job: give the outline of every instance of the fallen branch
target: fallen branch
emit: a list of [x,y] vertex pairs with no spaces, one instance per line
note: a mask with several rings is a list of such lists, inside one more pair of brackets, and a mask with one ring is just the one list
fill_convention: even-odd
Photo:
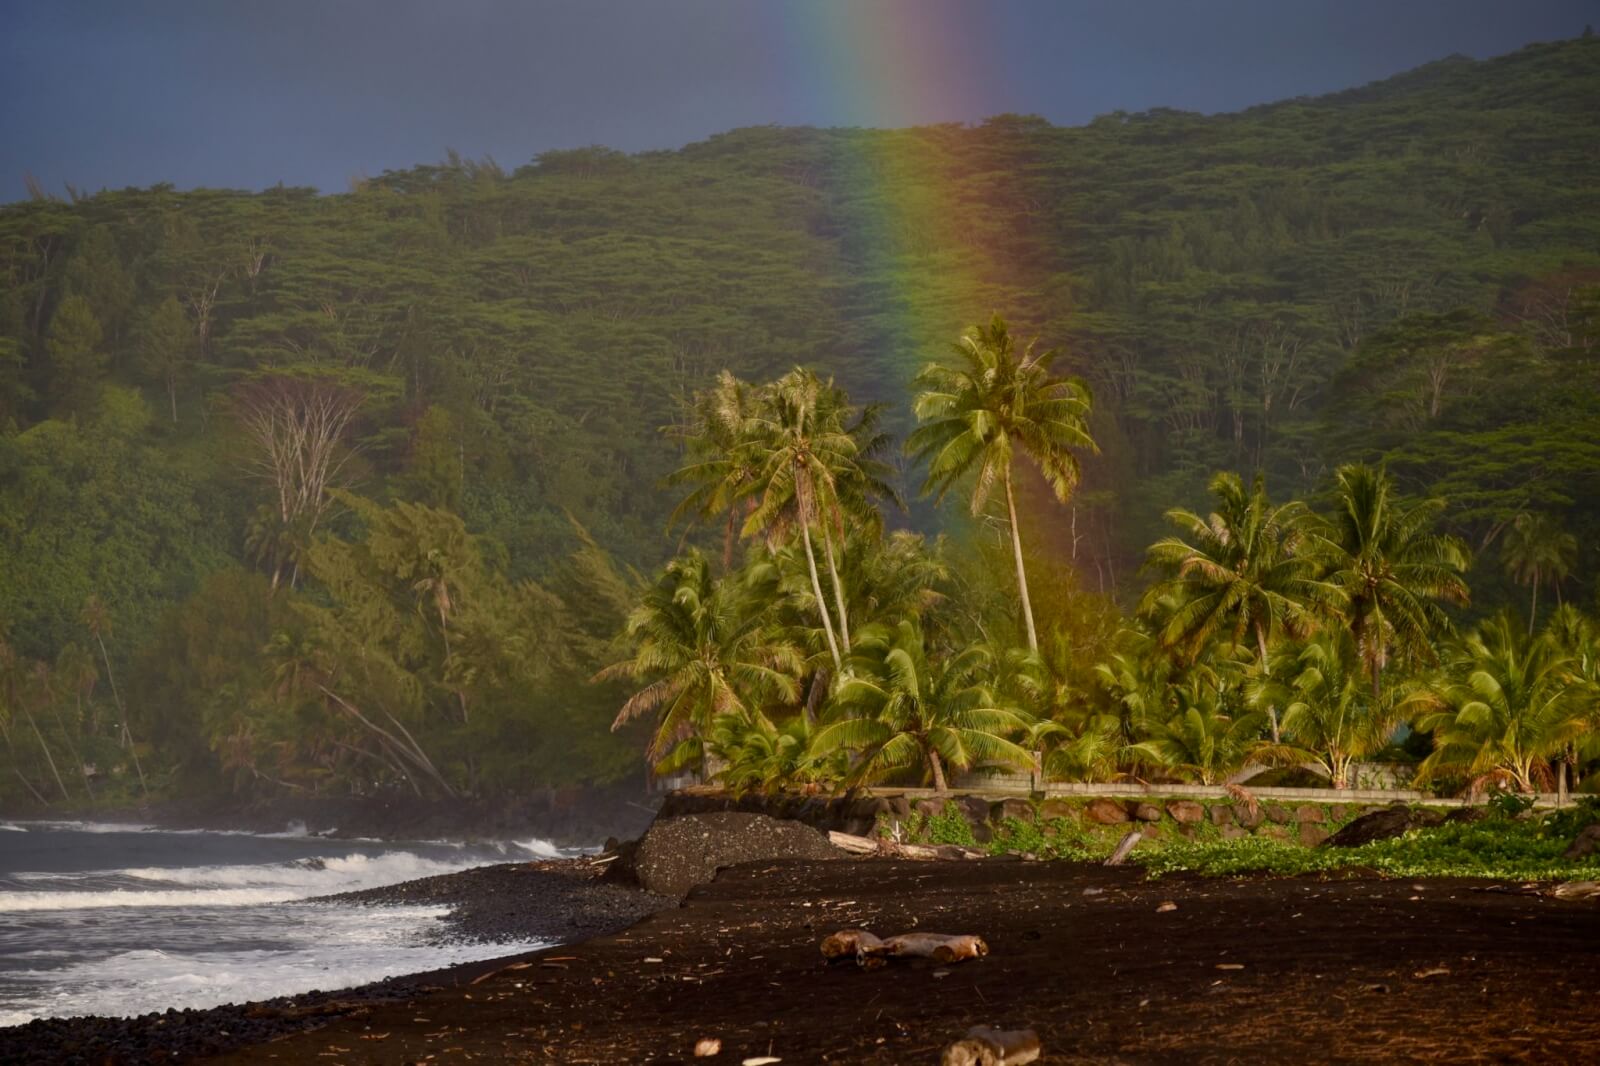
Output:
[[844,851],[859,855],[878,855],[923,861],[942,860],[962,860],[986,857],[983,852],[954,845],[935,845],[901,844],[886,840],[879,840],[831,830],[828,834],[829,842]]
[[864,929],[844,929],[830,934],[821,942],[821,954],[830,961],[852,956],[862,967],[870,969],[881,967],[891,958],[908,957],[930,958],[945,965],[982,957],[990,952],[983,938],[973,935],[951,935],[917,932],[881,938]]
[[1002,1031],[983,1026],[977,1026],[968,1030],[964,1038],[946,1047],[941,1058],[941,1066],[1019,1066],[1037,1061],[1042,1051],[1039,1038],[1035,1030]]

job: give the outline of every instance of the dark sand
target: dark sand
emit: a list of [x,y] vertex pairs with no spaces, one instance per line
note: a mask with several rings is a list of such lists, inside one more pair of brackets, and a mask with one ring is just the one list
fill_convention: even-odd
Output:
[[[869,861],[756,863],[726,871],[687,900],[622,932],[541,952],[516,970],[488,963],[433,978],[436,989],[367,1005],[316,1030],[229,1052],[220,1061],[255,1064],[460,1062],[689,1063],[698,1037],[721,1039],[720,1064],[767,1053],[795,1063],[935,1063],[941,1047],[975,1023],[1038,1029],[1046,1062],[1600,1062],[1600,908],[1473,882],[1280,879],[1144,881],[1140,870],[999,861],[932,863]],[[859,924],[884,934],[912,930],[982,934],[993,951],[987,958],[946,968],[916,961],[873,972],[824,964],[817,944],[828,931]]]

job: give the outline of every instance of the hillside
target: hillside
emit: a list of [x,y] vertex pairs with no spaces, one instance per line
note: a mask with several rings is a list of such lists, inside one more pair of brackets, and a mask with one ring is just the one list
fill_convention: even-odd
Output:
[[[271,584],[299,584],[299,560],[323,530],[344,528],[362,508],[414,502],[382,519],[421,528],[442,512],[460,516],[485,597],[505,595],[504,616],[540,620],[564,610],[575,637],[561,652],[518,649],[503,700],[536,711],[477,740],[525,753],[484,779],[553,782],[620,773],[635,750],[604,735],[615,696],[582,689],[592,654],[619,620],[596,591],[630,567],[653,571],[679,542],[664,526],[675,497],[659,485],[680,456],[660,431],[721,368],[761,381],[801,364],[833,375],[857,397],[887,402],[890,429],[907,429],[909,378],[967,325],[1000,310],[1093,386],[1098,456],[1072,509],[1029,499],[1049,530],[1034,552],[1072,559],[1086,587],[1122,597],[1166,507],[1198,504],[1214,470],[1264,471],[1275,495],[1317,495],[1340,461],[1385,460],[1409,492],[1448,497],[1447,526],[1481,551],[1472,576],[1477,611],[1517,595],[1494,548],[1498,529],[1522,511],[1556,514],[1583,547],[1565,595],[1593,603],[1600,494],[1600,41],[1582,38],[1481,62],[1454,58],[1361,89],[1209,117],[1173,110],[1107,115],[1073,129],[1026,117],[903,130],[746,128],[674,151],[627,156],[601,148],[548,153],[517,169],[459,159],[382,175],[335,195],[282,187],[255,193],[154,187],[5,205],[0,219],[0,630],[13,652],[5,685],[13,708],[30,704],[28,659],[55,664],[55,685],[111,712],[124,696],[171,773],[268,773],[228,748],[294,743],[239,712],[243,680],[289,616]],[[275,495],[244,417],[277,382],[335,381],[351,408],[330,446],[353,448],[339,475],[355,493],[324,515],[295,511]],[[966,529],[961,515],[916,504],[908,523]],[[373,551],[323,562],[323,573],[389,565]]]

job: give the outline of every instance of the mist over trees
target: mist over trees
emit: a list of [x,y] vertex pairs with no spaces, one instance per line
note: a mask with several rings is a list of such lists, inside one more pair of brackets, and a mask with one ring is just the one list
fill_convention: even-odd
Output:
[[[154,791],[483,793],[616,778],[636,770],[643,749],[694,766],[715,750],[745,780],[837,781],[862,770],[943,775],[940,753],[1044,749],[1054,773],[1095,776],[1142,756],[1200,779],[1274,729],[1339,771],[1378,742],[1330,727],[1343,707],[1429,725],[1456,768],[1492,741],[1461,679],[1474,665],[1506,681],[1496,720],[1541,738],[1502,775],[1520,786],[1580,752],[1566,689],[1592,662],[1600,493],[1600,45],[1586,37],[1479,63],[1456,57],[1362,89],[1211,117],[1171,110],[1107,115],[1076,129],[1019,116],[901,131],[744,128],[671,152],[554,151],[514,170],[457,158],[357,182],[347,192],[130,189],[0,206],[0,795],[43,803],[127,800]],[[1020,352],[1033,337],[1086,399],[1081,434],[1046,481],[1019,436],[1014,512],[912,501],[931,468],[903,457],[921,368],[999,310]],[[639,704],[618,733],[608,728],[652,668],[638,642],[689,633],[728,650],[730,669],[774,671],[751,691],[798,709],[732,728],[711,703],[682,736]],[[1162,614],[1198,590],[1181,572],[1214,512],[1279,537],[1258,560],[1216,559],[1254,574],[1259,608]],[[759,456],[716,441],[722,427],[762,420]],[[871,728],[827,721],[827,692]],[[685,691],[716,692],[709,673],[684,676]],[[951,496],[972,502],[976,458]],[[681,593],[711,613],[674,619]]]

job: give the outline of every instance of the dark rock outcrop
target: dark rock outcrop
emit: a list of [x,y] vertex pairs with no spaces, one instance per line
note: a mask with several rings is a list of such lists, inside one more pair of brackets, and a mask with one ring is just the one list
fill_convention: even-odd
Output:
[[1436,809],[1418,808],[1397,804],[1371,812],[1348,823],[1326,841],[1327,846],[1344,847],[1355,847],[1374,841],[1397,837],[1414,828],[1431,827],[1444,823],[1445,815]]
[[[649,891],[681,898],[695,886],[712,881],[718,869],[741,863],[775,859],[841,859],[844,854],[830,844],[823,832],[796,821],[780,820],[765,815],[730,811],[688,815],[657,820],[636,844],[627,867],[607,876],[609,881],[630,878]],[[620,857],[614,865],[621,867],[625,860]]]

